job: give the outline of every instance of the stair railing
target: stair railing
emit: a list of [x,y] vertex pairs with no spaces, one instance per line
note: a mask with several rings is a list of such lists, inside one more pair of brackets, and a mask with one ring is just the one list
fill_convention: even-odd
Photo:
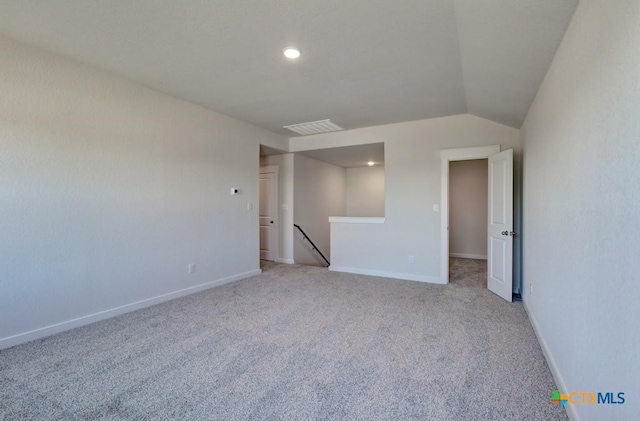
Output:
[[294,223],[294,227],[298,229],[302,234],[304,238],[305,239],[310,243],[313,248],[322,258],[326,263],[328,268],[330,266],[330,262],[329,261],[318,248],[304,231],[299,225],[295,224]]

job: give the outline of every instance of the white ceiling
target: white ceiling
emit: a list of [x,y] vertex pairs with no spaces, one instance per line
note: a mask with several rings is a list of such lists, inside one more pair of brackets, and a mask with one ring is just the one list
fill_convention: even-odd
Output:
[[345,168],[364,167],[368,166],[368,161],[373,161],[378,166],[384,166],[384,143],[373,143],[354,146],[320,149],[296,152],[298,154]]
[[[281,134],[291,136],[282,126],[301,122],[330,119],[346,129],[466,113],[475,115],[519,128],[559,44],[578,0],[188,0],[184,1],[132,0],[89,1],[85,0],[0,0],[0,32],[14,39],[94,65],[159,90]],[[281,55],[282,47],[295,44],[304,52],[298,62],[290,62]]]

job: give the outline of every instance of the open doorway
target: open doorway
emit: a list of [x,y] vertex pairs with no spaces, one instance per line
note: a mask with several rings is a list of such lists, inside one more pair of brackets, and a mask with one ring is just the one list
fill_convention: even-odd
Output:
[[440,150],[441,160],[441,281],[444,285],[449,283],[449,170],[450,162],[488,158],[488,163],[487,266],[487,288],[502,298],[510,302],[513,298],[513,239],[516,234],[513,229],[513,149],[508,149],[501,152],[499,145]]
[[267,165],[265,166],[260,166],[259,177],[259,227],[260,249],[260,260],[275,261],[279,258],[279,214],[278,209],[279,187],[279,165]]
[[299,151],[294,152],[294,219],[296,230],[294,234],[294,257],[296,264],[327,266],[331,266],[331,228],[330,217],[383,217],[385,213],[385,188],[384,143],[371,143],[360,145]]
[[290,245],[292,241],[293,229],[293,221],[290,209],[292,202],[293,155],[261,144],[259,152],[258,180],[259,184],[257,211],[259,228],[258,245],[261,268],[265,270],[266,264],[283,263],[293,263],[292,253]]
[[449,281],[454,284],[482,288],[487,288],[487,238],[488,204],[488,159],[477,159],[473,160],[451,161],[449,167]]

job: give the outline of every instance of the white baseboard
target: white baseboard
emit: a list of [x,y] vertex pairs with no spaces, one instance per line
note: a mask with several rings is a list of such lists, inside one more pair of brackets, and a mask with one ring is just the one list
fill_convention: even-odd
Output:
[[426,276],[403,273],[383,271],[366,269],[349,267],[331,265],[328,269],[335,272],[342,272],[358,274],[381,277],[414,281],[421,282],[438,284],[442,284],[440,277]]
[[470,254],[456,253],[449,253],[449,257],[460,258],[472,259],[483,260],[487,260],[487,255]]
[[191,287],[124,305],[59,323],[0,339],[0,350],[62,332],[68,330],[93,323],[157,304],[215,287],[246,278],[261,274],[263,270],[255,270],[212,281]]
[[[540,330],[536,320],[529,310],[525,299],[523,301],[524,307],[542,350],[548,365],[549,365],[552,375],[561,393],[568,393],[568,389],[551,353],[549,348]],[[570,421],[578,421],[580,420],[574,405],[568,404],[564,406]],[[550,394],[553,391],[549,391]]]
[[275,260],[279,263],[290,264],[295,264],[295,261],[293,259],[279,258]]

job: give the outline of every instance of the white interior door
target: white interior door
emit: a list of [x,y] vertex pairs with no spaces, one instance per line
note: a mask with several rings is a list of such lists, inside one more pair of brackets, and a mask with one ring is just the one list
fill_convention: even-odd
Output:
[[262,172],[269,170],[261,168],[261,172],[259,176],[259,218],[260,240],[260,259],[275,261],[278,257],[278,220],[277,216],[278,202],[278,172]]
[[494,155],[489,156],[488,229],[488,254],[487,269],[488,289],[508,301],[512,302],[512,292],[513,238],[514,234],[513,229],[513,150],[509,149]]

